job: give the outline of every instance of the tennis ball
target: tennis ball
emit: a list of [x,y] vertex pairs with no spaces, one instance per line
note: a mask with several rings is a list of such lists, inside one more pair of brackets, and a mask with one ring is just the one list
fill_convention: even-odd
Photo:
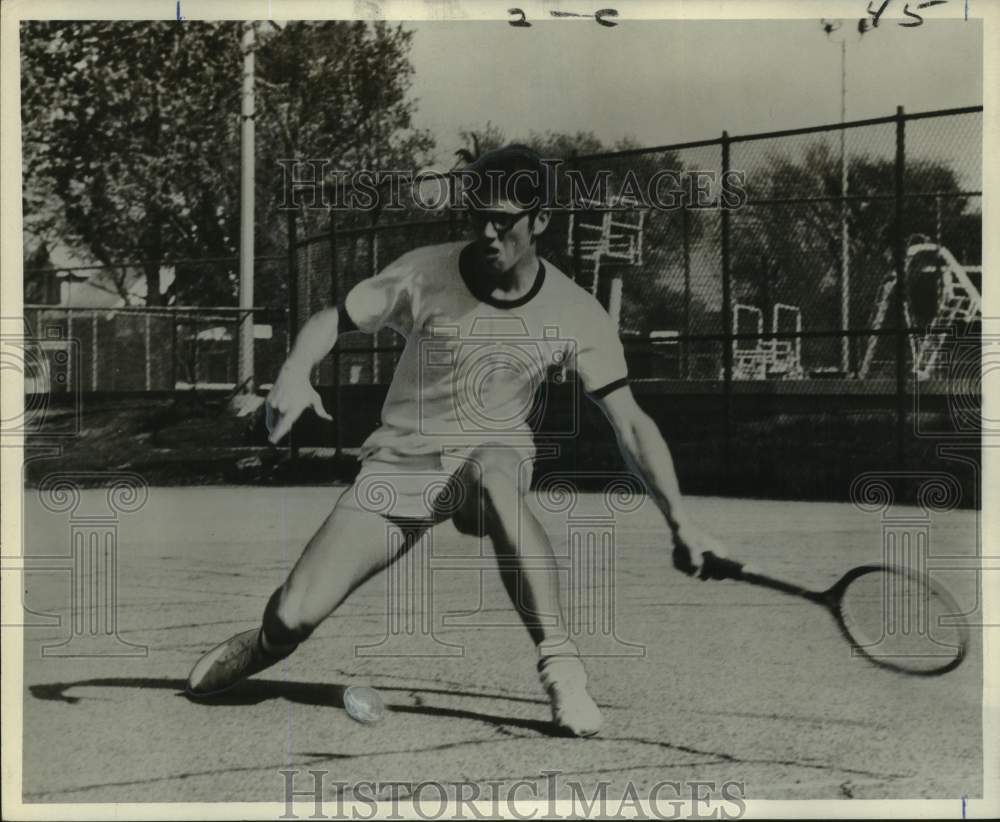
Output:
[[375,689],[364,686],[349,686],[344,693],[343,700],[346,711],[356,721],[367,724],[371,724],[381,721],[385,715],[385,707],[382,697]]

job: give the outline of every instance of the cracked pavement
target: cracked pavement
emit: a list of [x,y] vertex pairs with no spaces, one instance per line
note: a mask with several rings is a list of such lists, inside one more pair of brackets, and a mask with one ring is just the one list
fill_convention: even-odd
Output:
[[[587,658],[592,693],[606,716],[601,736],[585,740],[555,736],[535,670],[533,647],[508,602],[495,568],[435,570],[432,613],[436,637],[463,655],[413,656],[357,654],[356,645],[375,646],[386,634],[386,574],[369,581],[290,658],[216,700],[196,704],[181,694],[186,674],[202,652],[258,621],[264,604],[342,488],[152,488],[145,509],[123,517],[118,529],[118,626],[121,639],[149,647],[146,657],[44,658],[40,649],[68,636],[69,576],[51,570],[26,574],[26,605],[36,613],[60,614],[62,623],[25,629],[24,794],[25,802],[284,801],[284,768],[323,769],[332,781],[534,781],[541,787],[544,771],[557,770],[589,789],[604,779],[615,796],[631,781],[640,792],[663,780],[741,780],[750,799],[974,797],[982,793],[981,657],[977,641],[963,667],[941,678],[906,678],[851,658],[829,616],[816,606],[742,584],[691,581],[672,569],[657,511],[650,501],[615,521],[615,582],[614,629],[620,647],[593,633],[577,639],[584,653],[618,647],[644,654]],[[844,504],[691,498],[692,513],[727,544],[731,555],[808,585],[826,586],[851,566],[880,558],[880,520]],[[42,508],[31,490],[25,497],[28,556],[68,553],[69,520]],[[956,511],[935,518],[931,553],[970,556],[975,550],[976,512]],[[340,695],[352,683],[378,687],[389,709],[385,721],[359,725],[344,712]],[[434,531],[435,558],[478,556],[479,546],[446,524]],[[569,539],[565,517],[538,508],[558,553]],[[976,576],[957,573],[947,580],[963,604],[976,604]],[[595,513],[598,497],[587,494],[574,512]],[[444,626],[441,614],[474,614]],[[401,642],[382,648],[401,653],[414,644]]]

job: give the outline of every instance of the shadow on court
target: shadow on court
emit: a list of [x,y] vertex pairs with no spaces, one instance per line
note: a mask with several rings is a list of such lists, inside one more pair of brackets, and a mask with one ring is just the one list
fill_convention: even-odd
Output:
[[[180,679],[135,678],[116,678],[108,677],[32,685],[29,689],[30,695],[39,700],[57,701],[72,705],[78,704],[87,698],[68,694],[73,688],[112,688],[165,690],[194,704],[217,708],[256,705],[269,700],[280,700],[312,707],[344,709],[343,693],[348,686],[332,683],[291,682],[267,679],[249,679],[226,693],[207,698],[193,699],[185,693],[185,681]],[[460,719],[486,723],[501,727],[511,726],[554,737],[570,736],[551,723],[468,710],[422,705],[395,704],[386,702],[388,712],[418,716]],[[544,700],[533,700],[497,694],[414,688],[379,687],[382,694],[403,693],[417,698],[423,693],[498,701],[508,701],[548,705]]]

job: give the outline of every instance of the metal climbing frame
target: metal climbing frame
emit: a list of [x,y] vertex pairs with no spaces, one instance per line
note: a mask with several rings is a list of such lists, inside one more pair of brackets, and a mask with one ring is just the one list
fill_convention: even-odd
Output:
[[[616,196],[603,201],[585,199],[569,214],[568,253],[579,254],[580,269],[577,273],[577,282],[593,294],[597,294],[602,264],[609,264],[633,266],[642,265],[645,212],[634,198]],[[620,275],[611,280],[607,309],[616,326],[620,325],[622,282]]]
[[[967,269],[959,263],[946,247],[934,243],[923,242],[909,245],[906,256],[906,275],[910,283],[916,275],[933,276],[938,280],[935,313],[922,337],[908,336],[914,374],[919,381],[931,378],[940,367],[940,354],[952,328],[958,323],[974,321],[981,316],[982,299],[979,291],[968,275]],[[886,277],[879,290],[870,327],[874,333],[882,328],[895,291],[897,278],[894,272]],[[873,333],[868,341],[858,376],[865,379],[870,374],[880,335]],[[904,317],[908,328],[913,326],[910,307],[904,303]]]
[[[801,310],[796,306],[778,302],[773,306],[771,338],[765,338],[764,325],[764,312],[755,306],[738,303],[733,306],[733,333],[735,337],[732,342],[733,362],[733,378],[737,380],[762,380],[770,378],[801,379],[805,377],[801,357],[801,337],[796,335],[793,339],[780,339],[777,335],[786,333],[781,330],[782,318],[792,316],[794,324],[794,334],[800,335],[802,331]],[[752,339],[741,338],[741,323],[748,315],[756,325],[756,332]]]

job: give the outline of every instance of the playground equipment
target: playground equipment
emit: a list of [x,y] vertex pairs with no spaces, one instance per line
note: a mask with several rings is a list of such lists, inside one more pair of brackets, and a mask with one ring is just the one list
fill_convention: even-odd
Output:
[[[576,282],[596,296],[602,265],[642,265],[645,213],[634,198],[615,196],[605,201],[585,199],[580,201],[579,207],[569,214],[568,253],[579,254],[580,264]],[[607,309],[616,326],[620,327],[622,280],[620,276],[612,278]]]
[[[733,357],[733,378],[739,380],[762,380],[770,378],[793,379],[803,379],[805,375],[802,365],[801,352],[801,337],[797,336],[793,339],[765,338],[764,323],[764,312],[755,306],[736,303],[733,312],[733,335],[756,333],[753,339],[734,339],[732,343]],[[791,320],[795,334],[802,334],[801,310],[796,306],[783,303],[775,303],[772,313],[772,334],[787,333],[782,330],[782,324]],[[744,319],[748,318],[756,331],[752,332],[744,331],[745,325]]]
[[[941,245],[929,242],[919,242],[910,245],[907,250],[905,268],[908,283],[913,283],[916,276],[932,276],[937,280],[935,312],[923,335],[919,337],[913,334],[907,334],[915,376],[919,380],[929,380],[942,365],[940,354],[953,326],[957,323],[973,321],[981,317],[982,298],[979,290],[969,276],[969,271],[976,271],[976,267],[965,267],[958,262],[948,249]],[[892,272],[884,279],[877,296],[870,327],[873,332],[881,330],[890,307],[897,283],[896,272]],[[877,333],[873,333],[868,341],[858,375],[860,379],[870,375],[880,337]],[[913,327],[910,304],[903,302],[904,322],[909,329]]]

